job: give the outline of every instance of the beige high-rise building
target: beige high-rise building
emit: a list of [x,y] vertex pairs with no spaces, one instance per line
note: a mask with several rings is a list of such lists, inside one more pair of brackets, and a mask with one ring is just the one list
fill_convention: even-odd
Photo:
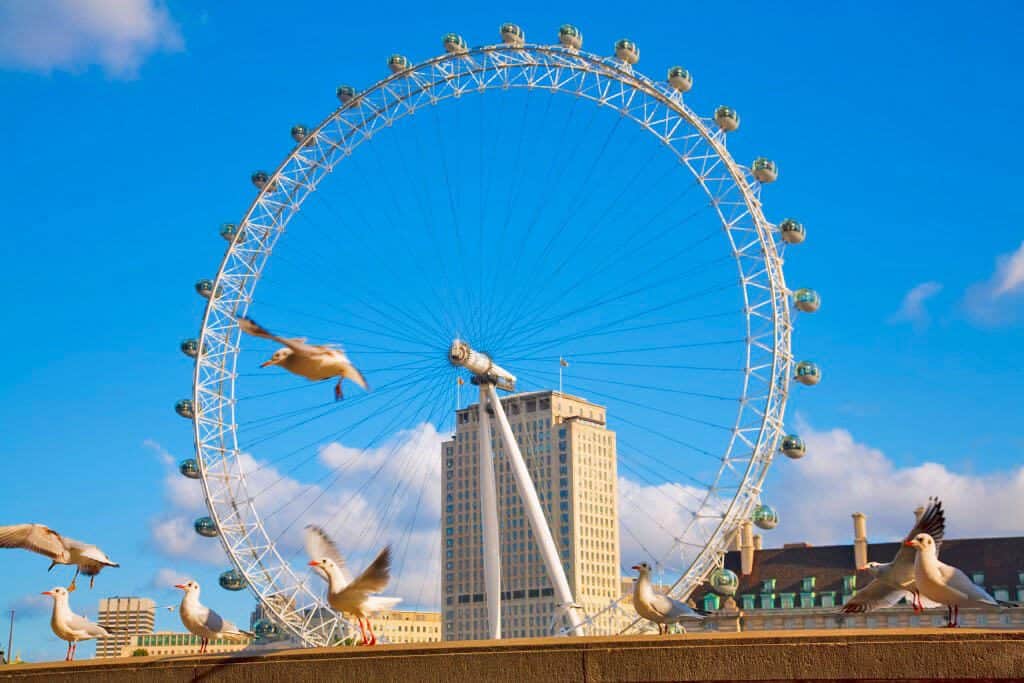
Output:
[[153,600],[145,598],[116,596],[99,600],[98,623],[103,626],[110,627],[112,631],[117,631],[116,635],[106,638],[97,639],[96,657],[120,657],[123,649],[136,635],[153,634],[156,607]]
[[[620,596],[616,445],[616,434],[606,427],[606,408],[569,394],[548,391],[508,395],[500,399],[539,496],[575,601],[592,615]],[[442,636],[444,640],[488,638],[479,499],[479,404],[456,411],[456,435],[442,445],[443,490],[442,537],[443,566],[442,577]],[[503,637],[529,637],[551,635],[553,622],[564,626],[565,619],[558,617],[557,600],[519,495],[495,418],[490,416],[496,476],[501,556],[501,613]],[[608,612],[587,633],[613,633],[622,618]]]

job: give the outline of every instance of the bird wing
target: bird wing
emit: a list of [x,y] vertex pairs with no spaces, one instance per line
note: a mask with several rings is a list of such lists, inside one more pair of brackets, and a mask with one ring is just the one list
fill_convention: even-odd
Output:
[[[928,506],[914,526],[904,538],[904,542],[912,540],[920,533],[927,533],[935,540],[937,551],[944,535],[945,519],[941,501],[935,498],[930,498]],[[894,580],[898,580],[901,584],[913,578],[913,568],[917,552],[915,548],[909,547],[901,544],[891,564]]]
[[941,576],[945,580],[947,588],[954,590],[962,594],[969,599],[993,605],[997,605],[998,603],[993,596],[989,595],[984,589],[976,584],[961,570],[955,567],[940,562],[938,563]]
[[102,568],[104,566],[119,566],[111,560],[101,549],[94,545],[68,538],[64,538],[65,545],[72,550],[76,550],[80,558],[87,561],[81,564],[86,566]]
[[294,352],[304,354],[308,354],[316,349],[316,347],[306,344],[305,339],[295,338],[290,339],[278,336],[274,334],[250,318],[244,317],[238,317],[237,321],[241,330],[253,336],[274,340],[289,348]]
[[340,593],[345,601],[349,601],[362,603],[366,601],[370,594],[379,592],[385,588],[390,578],[390,547],[385,547],[370,565],[344,589]]
[[864,589],[859,589],[841,609],[841,613],[863,613],[893,606],[902,598],[912,596],[908,591],[894,587],[875,578]]
[[73,613],[71,613],[66,623],[66,625],[75,631],[79,631],[87,633],[90,637],[107,637],[111,634],[103,627],[90,621],[83,616]]
[[64,539],[56,532],[42,524],[20,524],[0,527],[0,548],[21,548],[41,554],[54,560],[64,558],[67,551]]
[[368,391],[369,389],[368,384],[360,371],[353,365],[349,361],[349,365],[345,369],[343,376],[353,381],[363,389]]
[[[336,545],[323,529],[315,525],[306,525],[305,530],[305,545],[307,553],[312,561],[324,558],[331,559],[338,567],[347,586],[353,582],[353,577],[347,568],[346,563],[340,551]],[[319,567],[314,567],[314,571],[326,581],[328,580],[326,572]]]
[[[656,595],[656,599],[661,603],[662,600],[667,602],[668,608],[667,613],[664,613],[667,618],[674,621],[684,618],[689,618],[700,619],[704,617],[688,605],[682,602],[665,595]],[[661,604],[657,609],[661,613]]]

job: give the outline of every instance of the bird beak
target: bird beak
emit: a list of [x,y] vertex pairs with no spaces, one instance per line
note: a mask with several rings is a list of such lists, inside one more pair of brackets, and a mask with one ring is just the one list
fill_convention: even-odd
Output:
[[868,567],[866,566],[862,566],[857,568],[857,571],[864,571],[868,570]]
[[51,591],[44,591],[40,593],[43,595],[53,596],[53,592]]
[[905,541],[903,545],[906,547],[917,547],[914,541]]
[[186,588],[186,586],[182,584],[175,584],[174,588],[185,590]]
[[639,565],[635,565],[631,567],[632,570],[639,571],[641,569]]
[[260,364],[260,367],[263,368],[270,366],[274,364],[274,360],[268,360]]
[[319,562],[314,560],[312,560],[308,562],[308,566],[310,566],[314,567],[319,566]]

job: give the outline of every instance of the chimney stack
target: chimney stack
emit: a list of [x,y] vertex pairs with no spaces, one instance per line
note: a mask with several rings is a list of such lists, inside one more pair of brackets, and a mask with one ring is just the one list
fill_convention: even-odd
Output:
[[762,537],[760,534],[756,534],[753,536],[754,550],[756,551],[762,549]]
[[925,506],[918,506],[914,511],[915,521],[919,521],[923,515],[925,511]]
[[754,557],[754,545],[753,526],[751,520],[743,521],[740,534],[741,542],[741,574],[746,577],[752,573]]
[[857,512],[852,515],[854,522],[854,558],[855,568],[859,570],[867,564],[867,548],[868,542],[866,530],[866,517],[863,513]]

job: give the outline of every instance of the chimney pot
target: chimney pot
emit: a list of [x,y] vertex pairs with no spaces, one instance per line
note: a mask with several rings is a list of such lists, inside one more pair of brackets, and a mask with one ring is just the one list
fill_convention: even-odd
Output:
[[866,527],[866,517],[863,513],[857,512],[852,515],[854,523],[854,561],[855,569],[859,569],[867,564],[867,555],[868,543]]

